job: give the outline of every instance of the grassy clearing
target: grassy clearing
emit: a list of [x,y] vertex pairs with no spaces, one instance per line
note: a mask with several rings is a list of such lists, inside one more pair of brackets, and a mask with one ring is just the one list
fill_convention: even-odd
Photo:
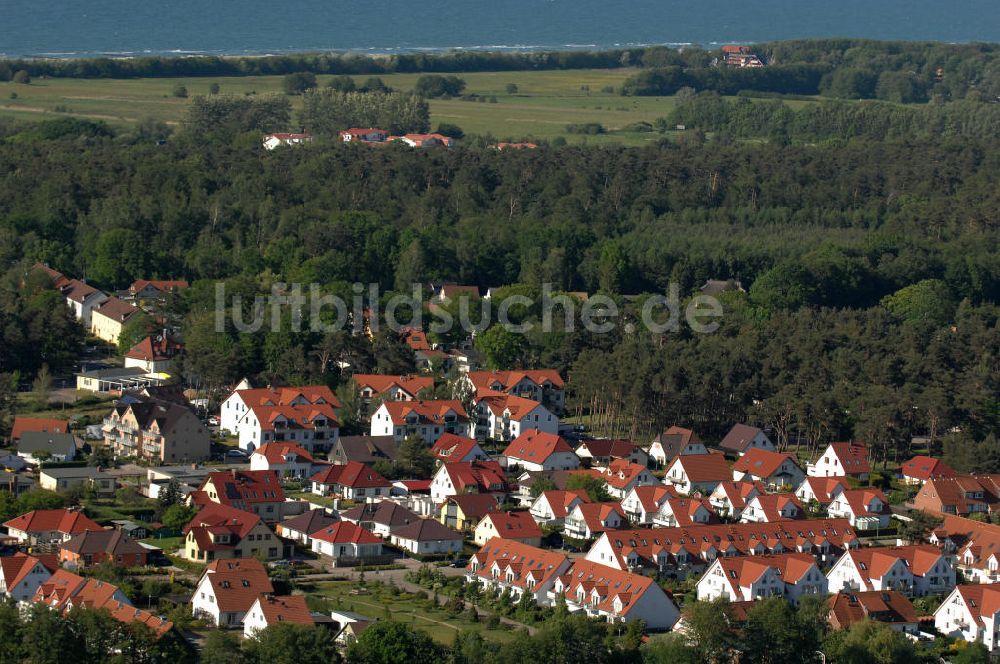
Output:
[[463,615],[456,618],[449,617],[443,608],[428,608],[427,602],[402,591],[397,597],[386,593],[379,595],[351,595],[350,591],[356,587],[351,581],[319,582],[313,591],[308,594],[332,600],[332,605],[342,610],[354,611],[373,618],[384,619],[387,609],[392,619],[426,630],[436,642],[451,646],[457,633],[464,630],[472,630],[491,640],[504,642],[513,640],[516,636],[513,632],[505,628],[491,629],[487,627],[485,619],[477,623],[469,620]]
[[[499,139],[548,139],[563,137],[571,142],[645,144],[659,140],[659,134],[615,131],[636,122],[650,122],[669,113],[675,103],[672,97],[623,97],[606,89],[617,88],[637,70],[625,68],[612,70],[586,70],[507,72],[479,72],[459,74],[467,83],[466,93],[496,98],[496,103],[454,100],[431,100],[432,127],[444,122],[456,124],[469,134],[490,134]],[[184,85],[190,96],[207,95],[212,84],[217,83],[222,94],[258,94],[282,91],[282,76],[109,80],[103,79],[37,79],[30,84],[0,83],[0,114],[25,119],[67,115],[102,120],[120,126],[151,118],[177,125],[182,121],[189,99],[174,97],[172,93],[177,85]],[[599,123],[614,133],[592,136],[566,134],[566,124]],[[381,77],[387,84],[396,89],[410,90],[420,74],[394,74]],[[505,91],[511,82],[519,88],[514,95]],[[319,76],[319,85],[324,87],[332,76]],[[366,76],[354,77],[360,84]],[[797,106],[809,102],[787,102]]]

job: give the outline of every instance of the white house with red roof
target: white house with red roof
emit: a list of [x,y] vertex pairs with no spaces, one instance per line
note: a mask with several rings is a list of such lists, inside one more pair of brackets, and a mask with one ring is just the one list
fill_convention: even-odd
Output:
[[39,557],[29,555],[19,552],[11,556],[0,557],[0,594],[16,603],[29,601],[35,594],[38,588],[51,577],[53,571],[58,568],[58,563],[53,559],[49,566]]
[[183,557],[191,561],[205,563],[221,559],[251,557],[262,557],[269,560],[281,558],[286,554],[286,546],[258,515],[217,503],[211,503],[204,506],[183,529],[184,539]]
[[859,444],[847,442],[837,442],[829,445],[816,462],[807,465],[807,475],[815,477],[850,477],[862,481],[867,481],[870,471],[867,448]]
[[162,373],[171,371],[174,358],[183,351],[184,345],[167,334],[163,332],[147,336],[133,346],[124,356],[124,368],[136,367],[141,368],[148,373]]
[[591,540],[606,531],[621,528],[627,526],[629,522],[619,503],[615,502],[604,502],[602,503],[582,503],[577,505],[570,511],[565,520],[563,532],[569,537],[581,540]]
[[798,498],[793,493],[778,493],[776,494],[758,494],[750,499],[741,513],[739,521],[744,522],[772,523],[778,521],[804,519],[806,515],[802,505]]
[[697,491],[706,495],[711,494],[720,483],[731,479],[731,470],[724,456],[720,453],[710,453],[706,454],[686,454],[678,455],[666,469],[663,483],[671,485],[680,493],[689,495]]
[[345,521],[339,521],[310,535],[311,543],[311,550],[321,555],[333,558],[368,558],[382,555],[382,539],[359,525]]
[[542,549],[511,540],[496,538],[485,543],[480,550],[471,557],[467,566],[466,580],[470,583],[479,583],[486,589],[498,593],[507,588],[514,597],[518,597],[527,592],[539,605],[546,605],[557,578],[565,573],[570,566],[570,560],[562,553]]
[[872,488],[862,489],[845,489],[837,491],[827,508],[828,515],[835,518],[845,518],[859,530],[870,530],[887,528],[890,522],[891,512],[888,500],[881,490]]
[[475,528],[473,540],[476,544],[481,546],[491,539],[497,537],[520,542],[533,546],[541,546],[542,532],[535,520],[529,512],[525,511],[515,512],[507,511],[505,512],[492,512],[485,515]]
[[323,467],[309,478],[312,485],[311,492],[316,495],[323,496],[335,495],[346,499],[363,501],[369,498],[376,498],[390,495],[392,484],[378,472],[371,467],[356,461],[351,461],[343,465],[334,465]]
[[668,500],[680,497],[673,487],[657,483],[653,485],[638,485],[629,490],[621,502],[622,508],[631,522],[640,525],[651,525],[654,518],[661,508]]
[[411,133],[398,136],[389,136],[387,140],[400,142],[414,148],[422,148],[439,146],[444,147],[451,147],[455,141],[451,138],[438,133],[422,134]]
[[762,483],[750,481],[723,481],[709,494],[709,501],[718,515],[739,520],[749,500],[758,495],[766,493],[766,489]]
[[653,526],[658,527],[682,527],[719,522],[711,503],[705,498],[676,497],[666,500],[653,516]]
[[529,430],[520,435],[510,443],[503,453],[509,467],[517,466],[524,470],[529,471],[571,470],[579,468],[580,462],[573,449],[567,441],[556,433]]
[[669,630],[680,619],[680,611],[670,596],[651,578],[578,558],[565,573],[557,577],[550,595],[553,604],[555,597],[563,596],[570,611],[582,611],[588,616],[602,618],[612,623],[642,620],[647,629],[655,631]]
[[77,279],[70,279],[62,282],[58,287],[62,295],[72,309],[77,320],[82,322],[85,328],[90,330],[92,321],[92,312],[110,298],[107,294]]
[[601,471],[601,478],[606,484],[608,493],[613,497],[623,499],[634,487],[648,485],[661,485],[660,481],[650,472],[646,466],[636,464],[624,459],[616,459]]
[[990,584],[967,584],[959,585],[947,596],[934,613],[934,624],[938,632],[943,635],[962,639],[971,643],[982,642],[991,653],[1000,647],[1000,582]]
[[559,419],[540,402],[510,394],[489,390],[479,390],[473,400],[473,406],[476,416],[475,435],[477,439],[491,439],[503,441],[513,440],[523,433],[531,430],[555,434],[559,432]]
[[751,448],[739,457],[734,464],[732,471],[733,480],[759,481],[771,488],[787,487],[793,489],[799,486],[806,475],[799,466],[792,455],[770,451],[762,448]]
[[252,638],[260,631],[270,626],[281,624],[297,624],[310,627],[315,626],[315,621],[306,604],[306,597],[302,595],[277,596],[270,594],[262,594],[257,597],[245,616],[243,634],[245,638]]
[[475,439],[450,433],[442,434],[431,448],[430,452],[440,463],[451,462],[466,462],[491,460],[490,456],[479,444]]
[[939,478],[955,478],[959,476],[955,470],[940,460],[929,456],[915,456],[901,465],[899,472],[904,484],[919,485],[929,480]]
[[370,431],[371,436],[393,436],[398,443],[410,436],[419,436],[426,445],[433,445],[443,433],[466,435],[470,433],[470,420],[460,400],[416,400],[404,402],[384,402],[371,416]]
[[103,531],[103,527],[95,522],[80,511],[64,509],[52,509],[50,510],[33,510],[8,521],[3,524],[7,529],[8,536],[16,539],[18,543],[34,547],[42,545],[60,544],[85,531]]
[[439,503],[452,496],[471,493],[484,494],[492,494],[499,497],[505,496],[510,489],[503,468],[495,461],[474,461],[472,462],[449,462],[442,464],[433,477],[431,484],[431,498]]
[[829,587],[832,592],[843,590],[896,590],[911,597],[952,591],[956,582],[956,575],[947,553],[935,546],[928,544],[892,547],[860,548],[845,552],[834,564],[828,573]]
[[786,554],[737,557],[720,557],[714,560],[697,584],[697,597],[699,601],[711,601],[721,597],[734,601],[749,601],[774,596],[783,597],[794,605],[804,596],[811,595],[826,596],[828,592],[828,580],[818,568],[813,556],[802,553],[784,553]]
[[776,451],[776,447],[763,430],[757,427],[739,423],[733,426],[719,444],[719,448],[726,452],[733,453],[740,457],[751,449],[763,449],[769,451]]
[[340,139],[345,143],[378,143],[385,142],[389,136],[389,132],[385,130],[377,128],[350,128],[339,132]]
[[262,142],[265,149],[270,151],[282,146],[292,146],[305,144],[313,141],[313,136],[308,133],[290,133],[278,132],[264,135]]
[[483,390],[501,392],[528,399],[541,403],[554,414],[559,415],[563,413],[565,408],[565,382],[555,369],[537,369],[532,370],[498,371],[470,371],[464,374],[462,379],[466,384],[466,389],[473,393]]
[[128,291],[129,295],[134,299],[151,299],[162,300],[169,294],[178,292],[189,287],[189,282],[185,280],[160,280],[137,279],[129,286]]
[[263,445],[255,450],[250,457],[250,470],[273,471],[282,479],[301,479],[313,476],[315,468],[326,465],[317,462],[308,451],[296,444],[272,442]]
[[546,490],[539,494],[531,504],[529,512],[536,522],[540,524],[551,524],[558,525],[563,523],[566,517],[578,504],[590,502],[587,493],[582,490]]
[[814,501],[818,502],[822,506],[829,505],[836,493],[847,488],[847,482],[845,477],[816,477],[806,476],[795,492],[796,495],[804,505]]
[[297,387],[237,389],[226,398],[220,409],[220,430],[238,435],[240,448],[250,452],[266,442],[294,442],[312,452],[318,449],[325,450],[336,443],[339,430],[338,420],[340,404],[330,388],[324,385],[309,385]]
[[263,593],[273,593],[273,587],[263,563],[253,556],[246,558],[216,560],[209,563],[201,574],[191,598],[192,614],[196,617],[210,622],[217,627],[235,627],[242,623],[246,614],[258,596]]

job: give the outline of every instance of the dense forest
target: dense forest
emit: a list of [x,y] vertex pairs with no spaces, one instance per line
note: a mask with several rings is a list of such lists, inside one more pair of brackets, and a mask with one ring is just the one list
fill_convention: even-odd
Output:
[[996,100],[1000,95],[1000,47],[994,44],[946,44],[926,42],[883,42],[854,39],[811,39],[758,44],[750,47],[770,65],[761,69],[715,67],[720,52],[696,47],[675,48],[655,47],[593,51],[493,53],[483,52],[414,53],[383,56],[336,53],[295,54],[263,57],[170,57],[6,60],[0,62],[0,80],[12,80],[19,71],[33,77],[107,78],[270,75],[303,72],[340,75],[373,75],[393,73],[592,69],[639,67],[644,70],[624,84],[623,94],[652,95],[671,94],[684,87],[730,94],[747,91],[824,96],[851,99],[878,99],[901,102],[920,102],[936,99]]
[[[44,364],[57,372],[69,369],[81,335],[26,268],[37,260],[106,289],[123,288],[137,278],[186,278],[194,285],[170,307],[170,321],[183,329],[189,352],[182,372],[191,383],[215,391],[246,374],[274,381],[324,380],[336,385],[350,378],[338,366],[389,373],[413,369],[400,339],[384,331],[373,340],[285,327],[246,334],[214,328],[215,283],[251,299],[277,283],[316,284],[351,301],[353,282],[379,284],[384,297],[415,282],[446,281],[508,289],[536,300],[544,282],[561,291],[601,292],[615,298],[624,314],[607,334],[580,330],[507,335],[491,330],[476,340],[491,366],[553,366],[569,376],[574,414],[588,415],[600,431],[642,439],[667,423],[693,426],[710,441],[741,420],[770,425],[781,443],[819,444],[842,437],[867,440],[883,460],[908,455],[913,435],[925,435],[961,469],[999,470],[1000,386],[1000,262],[996,211],[1000,208],[1000,155],[994,107],[981,101],[950,102],[917,108],[826,101],[795,111],[767,101],[724,100],[710,93],[685,93],[667,123],[690,123],[695,131],[642,148],[578,145],[503,152],[486,149],[487,137],[471,137],[450,151],[343,145],[332,136],[336,124],[397,109],[415,127],[427,122],[427,106],[419,97],[389,92],[345,92],[329,89],[312,92],[296,119],[285,96],[193,99],[188,120],[179,130],[149,122],[119,132],[100,122],[66,118],[38,123],[0,122],[0,263],[8,272],[0,302],[0,373],[28,381]],[[746,292],[727,293],[721,328],[714,334],[654,333],[634,324],[648,293],[666,293],[673,283],[688,298],[708,279],[739,279]],[[260,132],[297,122],[318,131],[314,144],[269,152],[260,149]],[[538,306],[518,310],[522,320],[538,320]]]

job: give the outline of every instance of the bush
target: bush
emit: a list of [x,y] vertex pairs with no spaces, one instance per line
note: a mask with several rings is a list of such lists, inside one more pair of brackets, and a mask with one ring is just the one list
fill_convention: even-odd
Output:
[[606,128],[602,125],[598,123],[582,123],[578,124],[568,124],[565,128],[568,134],[579,134],[596,135],[606,133]]
[[30,76],[26,70],[18,70],[13,76],[12,80],[14,83],[25,84],[30,84],[31,80]]
[[507,94],[512,95],[517,94],[519,90],[518,84],[512,83],[508,83],[505,87]]
[[448,76],[429,74],[418,77],[414,89],[416,93],[426,98],[437,98],[447,96],[452,97],[460,95],[466,85],[464,80],[454,75]]
[[497,629],[500,627],[501,623],[500,617],[496,614],[491,614],[486,624],[489,629]]
[[457,125],[449,123],[440,123],[437,129],[437,133],[455,139],[460,139],[465,136],[464,131]]
[[210,85],[209,90],[209,94],[213,95],[218,94],[219,94],[220,90],[220,86],[218,83],[214,82]]
[[188,98],[188,93],[187,89],[183,84],[178,84],[173,88],[172,93],[173,96],[179,98]]
[[286,94],[293,95],[299,95],[310,89],[317,88],[317,82],[316,75],[310,72],[296,72],[285,76],[283,80],[283,88]]

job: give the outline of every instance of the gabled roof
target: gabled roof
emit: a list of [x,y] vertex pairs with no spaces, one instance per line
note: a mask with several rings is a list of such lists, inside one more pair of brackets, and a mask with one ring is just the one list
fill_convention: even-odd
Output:
[[[847,489],[839,493],[838,497],[842,496],[855,516],[877,516],[891,513],[888,501],[886,497],[880,489],[867,488],[865,489]],[[874,499],[878,499],[881,503],[881,509],[877,511],[869,511],[868,507]]]
[[626,459],[615,459],[610,462],[602,474],[601,478],[610,486],[619,490],[623,490],[630,485],[638,480],[643,473],[648,473],[648,469],[644,466],[630,462]]
[[822,477],[806,476],[803,482],[808,485],[811,491],[819,503],[825,505],[830,503],[833,499],[833,494],[838,488],[841,490],[846,489],[848,485],[845,477]]
[[518,539],[541,538],[543,533],[529,512],[496,511],[485,515],[482,519],[491,521],[498,536],[507,539]]
[[466,519],[479,519],[488,513],[500,510],[500,505],[492,494],[486,493],[481,494],[464,494],[449,497],[445,502],[454,504],[459,507]]
[[666,449],[668,444],[675,445],[682,447],[688,444],[702,442],[698,436],[690,429],[677,426],[670,426],[654,438],[653,442],[659,442]]
[[189,284],[186,280],[150,280],[138,279],[129,286],[129,291],[134,294],[139,292],[149,286],[159,291],[164,292],[188,288]]
[[623,459],[628,457],[640,447],[631,440],[614,439],[595,439],[582,441],[577,447],[577,450],[585,449],[589,453],[591,457],[600,458],[614,458]]
[[[747,501],[747,505],[754,504],[763,512],[767,521],[771,522],[791,518],[804,517],[804,511],[800,501],[793,493],[782,493],[772,494],[760,493]],[[782,516],[782,511],[787,509],[790,505],[795,507],[797,517],[790,517]]]
[[284,502],[285,496],[283,488],[276,472],[272,470],[239,470],[234,469],[227,471],[208,473],[200,488],[203,492],[210,482],[215,488],[218,495],[213,501],[225,505],[232,506],[234,502],[242,502],[246,504],[254,504],[280,502]]
[[902,560],[915,576],[923,576],[927,574],[938,560],[944,555],[942,551],[933,545],[924,544],[893,547],[861,548],[848,551],[844,554],[853,564],[868,589],[872,588],[871,579],[882,579],[897,560]]
[[27,578],[37,565],[40,565],[51,573],[58,569],[58,562],[51,566],[38,557],[19,552],[11,556],[0,557],[0,574],[3,578],[5,587],[10,591]]
[[573,449],[565,439],[558,435],[532,429],[522,433],[510,443],[503,453],[507,458],[528,462],[541,464],[555,453],[566,453],[575,454]]
[[871,472],[867,454],[867,449],[862,445],[854,443],[844,442],[830,443],[829,449],[836,455],[845,471],[846,474],[851,475]]
[[[588,599],[596,589],[599,600],[596,605],[599,610],[626,618],[642,597],[648,593],[664,594],[663,590],[649,577],[621,570],[584,559],[578,557],[566,572],[558,578],[567,596],[575,597],[581,587]],[[615,611],[615,598],[621,603],[621,611]]]
[[311,476],[310,480],[319,484],[345,486],[353,489],[370,488],[387,488],[391,486],[390,482],[372,468],[356,461],[350,461],[346,464],[327,466]]
[[60,290],[64,297],[75,302],[82,303],[88,298],[101,292],[99,290],[83,282],[76,279],[69,279],[60,286]]
[[69,421],[65,420],[45,418],[37,418],[18,416],[15,417],[10,436],[12,440],[17,441],[25,432],[68,433],[69,429]]
[[[554,518],[564,518],[577,502],[590,502],[588,494],[582,490],[548,490],[541,493],[538,498],[544,497],[552,512]],[[637,487],[638,489],[647,487]]]
[[16,450],[21,453],[31,454],[41,451],[45,451],[55,455],[68,455],[76,451],[76,443],[73,435],[66,433],[52,433],[28,431],[21,434]]
[[280,623],[293,623],[305,625],[311,625],[315,623],[306,604],[306,599],[304,595],[285,596],[261,595],[255,600],[268,626]]
[[791,584],[798,583],[815,564],[815,558],[810,554],[796,552],[783,554],[725,557],[721,557],[717,559],[724,573],[724,577],[734,591],[749,587],[763,576],[770,569],[777,570],[783,582]]
[[724,481],[732,478],[730,467],[721,453],[709,454],[680,455],[674,459],[673,464],[680,464],[687,476],[689,481],[694,483],[703,482]]
[[339,401],[330,388],[325,385],[304,385],[306,386],[253,388],[237,390],[235,392],[247,406],[260,405],[293,405],[293,402],[302,401],[315,405],[329,404],[336,408],[340,407]]
[[328,514],[324,509],[317,508],[308,511],[280,522],[279,527],[296,532],[308,534],[324,528],[338,521],[337,516]]
[[[867,619],[889,624],[916,624],[918,620],[917,614],[910,600],[896,590],[882,590],[861,592],[843,591],[831,596],[827,603],[831,612],[831,618],[835,619],[837,628],[844,629],[853,624]],[[996,592],[999,601],[1000,592]]]
[[676,497],[667,500],[665,505],[673,516],[677,526],[690,526],[698,523],[694,518],[702,508],[709,513],[709,521],[714,522],[718,522],[715,511],[713,507],[707,498],[696,498]]
[[126,536],[121,530],[113,529],[114,530],[91,531],[85,531],[74,536],[69,540],[61,545],[61,549],[80,555],[104,553],[111,557],[122,555],[146,554],[147,550],[134,540]]
[[655,485],[642,485],[633,487],[630,491],[628,495],[635,495],[639,502],[645,512],[656,512],[667,500],[679,497],[678,493],[672,486],[657,484]]
[[481,388],[502,391],[509,391],[522,381],[526,379],[542,387],[546,382],[557,388],[563,387],[564,381],[555,369],[539,369],[537,370],[498,371],[471,371],[466,374],[467,378],[477,390]]
[[289,463],[289,458],[294,457],[296,462],[316,463],[311,454],[301,446],[294,443],[282,442],[270,442],[264,444],[253,452],[253,455],[258,455],[265,458],[269,464],[280,465],[280,464]]
[[247,612],[260,593],[273,593],[273,587],[266,570],[261,562],[255,558],[241,558],[216,560],[209,563],[199,580],[199,586],[207,576],[215,595],[217,605],[222,612]]
[[590,532],[595,534],[610,530],[609,526],[605,526],[612,514],[617,514],[622,523],[627,523],[627,519],[619,503],[617,502],[603,502],[601,503],[582,503],[578,505],[572,510],[570,514],[579,514]]
[[[515,541],[497,537],[489,540],[470,560],[468,568],[471,572],[473,564],[478,565],[475,574],[484,578],[492,578],[492,570],[495,564],[501,568],[501,577],[505,582],[520,588],[526,588],[529,574],[534,581],[536,587],[543,586],[551,581],[565,569],[569,562],[567,558],[560,553],[542,549]],[[507,582],[505,572],[509,569],[514,573],[513,581]]]
[[928,456],[915,456],[902,464],[900,471],[903,477],[911,478],[921,480],[927,480],[940,477],[947,478],[952,478],[957,477],[957,472],[942,461]]
[[34,510],[3,523],[6,527],[33,534],[56,531],[65,534],[75,535],[88,530],[97,531],[105,530],[104,528],[79,511],[72,511],[65,509],[53,509],[51,510]]
[[455,490],[460,493],[471,491],[475,491],[479,493],[487,493],[492,491],[503,492],[507,491],[508,485],[504,471],[497,461],[473,461],[471,462],[445,462],[439,471],[447,474],[450,479]]
[[414,374],[404,375],[354,374],[352,378],[360,389],[369,388],[376,394],[383,394],[396,387],[415,398],[421,391],[434,388],[434,379],[430,376],[422,376]]
[[520,421],[543,405],[539,402],[526,398],[507,393],[484,389],[476,391],[475,402],[477,406],[483,405],[496,417],[503,417],[507,415],[511,421]]
[[[217,529],[222,528],[241,539],[261,523],[261,519],[258,515],[218,503],[208,503],[195,515],[183,529],[184,534],[195,530],[197,535],[207,533],[208,529]],[[198,541],[201,548],[212,548],[210,541],[208,546],[201,546],[206,543],[203,539]]]
[[400,526],[392,531],[392,536],[407,540],[422,542],[427,541],[463,541],[463,535],[456,530],[446,527],[437,520],[429,519],[418,519],[406,525]]
[[343,457],[347,460],[370,464],[380,459],[386,459],[391,460],[395,459],[398,452],[399,445],[394,436],[340,436],[337,443],[337,449],[343,451]]
[[455,460],[461,460],[470,453],[474,448],[478,446],[478,442],[474,439],[446,432],[437,440],[431,448],[431,454],[442,461]]
[[125,357],[137,360],[159,362],[170,360],[183,350],[184,346],[167,335],[160,334],[147,336],[137,343],[126,353]]
[[720,483],[713,492],[714,495],[719,492],[723,493],[732,505],[734,510],[742,510],[752,496],[766,493],[766,489],[761,481],[757,480],[745,480],[735,481],[727,480]]
[[756,436],[763,433],[762,429],[744,424],[737,424],[734,425],[720,443],[719,447],[723,449],[738,452],[744,452]]
[[732,471],[746,473],[758,478],[769,478],[776,474],[784,463],[789,462],[797,466],[795,459],[791,454],[774,452],[760,448],[751,448],[737,460]]
[[449,413],[454,415],[457,422],[468,422],[468,416],[461,402],[457,400],[416,400],[401,402],[385,402],[382,406],[386,408],[390,421],[394,424],[400,424],[406,422],[408,417],[414,416],[419,424],[443,425],[447,423],[446,418]]
[[127,321],[136,314],[139,313],[140,309],[129,303],[116,297],[110,297],[93,310],[94,314],[100,314],[110,319],[123,323]]
[[382,541],[371,532],[353,523],[345,521],[340,521],[327,527],[310,534],[310,538],[337,544],[343,543],[362,544],[378,544]]
[[387,527],[391,529],[408,524],[421,518],[417,513],[392,501],[384,500],[374,503],[365,503],[341,512],[341,518],[359,524],[369,522]]
[[957,585],[955,589],[960,595],[967,609],[978,626],[985,626],[982,619],[984,615],[993,617],[1000,609],[1000,582],[991,584],[965,584]]

